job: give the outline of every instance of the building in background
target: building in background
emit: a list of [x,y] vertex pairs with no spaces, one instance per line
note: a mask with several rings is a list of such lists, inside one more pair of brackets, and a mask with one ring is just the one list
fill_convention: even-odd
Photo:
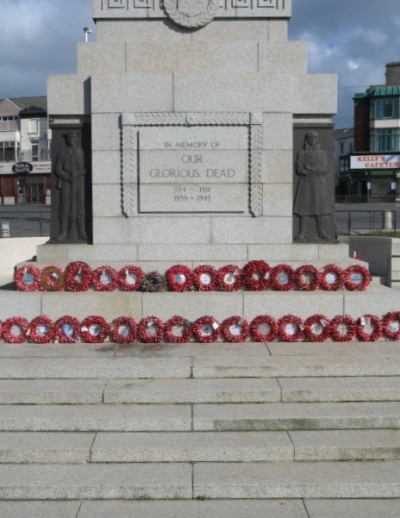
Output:
[[10,205],[27,203],[32,204],[50,204],[51,152],[51,131],[49,127],[47,113],[47,99],[44,95],[40,97],[31,97],[0,99],[0,204],[6,204]]
[[386,64],[386,84],[371,86],[363,93],[356,94],[354,98],[354,151],[346,157],[342,156],[342,167],[339,176],[338,194],[346,194],[349,201],[393,202],[399,199],[400,195],[400,62]]

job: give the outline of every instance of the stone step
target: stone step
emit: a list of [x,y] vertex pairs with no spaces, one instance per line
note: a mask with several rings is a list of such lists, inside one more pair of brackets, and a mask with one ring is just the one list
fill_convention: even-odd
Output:
[[194,465],[194,498],[204,498],[208,499],[227,498],[231,499],[240,498],[369,498],[400,498],[400,487],[398,483],[398,475],[400,467],[400,461],[373,461],[371,462],[318,462],[246,463],[199,463]]
[[[160,354],[156,357],[105,357],[81,358],[77,357],[53,358],[3,358],[0,364],[0,379],[8,380],[15,379],[102,379],[209,378],[250,378],[331,377],[339,377],[400,376],[400,355],[364,355],[360,354],[336,355],[324,355],[286,356],[280,355],[266,356],[221,356],[171,357]],[[214,344],[217,353],[218,344]]]
[[284,462],[235,463],[197,463],[193,465],[186,463],[102,464],[50,465],[46,464],[0,465],[0,500],[78,500],[82,499],[107,500],[172,499],[176,500],[205,499],[267,499],[324,498],[328,499],[345,498],[370,498],[375,499],[400,498],[398,479],[400,461],[342,462]]
[[361,429],[400,428],[400,403],[395,402],[383,403],[284,403],[225,405],[195,405],[193,411],[193,429],[197,431],[247,431],[282,430],[311,430],[334,429]]
[[226,403],[309,402],[400,401],[400,377],[371,377],[327,378],[263,378],[183,379],[161,379],[139,380],[135,379],[115,380],[55,380],[49,379],[27,380],[0,380],[0,405],[26,404],[39,404],[43,405],[60,404],[94,404],[99,403],[164,404]]
[[313,461],[400,460],[400,430],[340,430],[273,432],[166,432],[104,433],[26,432],[0,432],[0,463],[39,463],[52,464],[109,463],[182,462],[226,462]]
[[105,431],[109,432],[148,431],[250,431],[346,429],[361,429],[400,428],[400,402],[354,402],[352,403],[286,403],[200,404],[192,406],[188,404],[174,405],[97,404],[93,405],[5,405],[1,407],[0,422],[0,431]]
[[9,405],[1,407],[0,420],[0,431],[58,431],[62,432],[91,431],[190,431],[192,427],[191,405],[102,405],[96,404],[94,405]]
[[400,500],[396,499],[338,499],[330,500],[324,499],[256,500],[191,500],[131,501],[123,500],[101,501],[62,501],[42,502],[38,501],[20,502],[12,501],[0,502],[0,515],[4,518],[41,518],[45,517],[68,518],[108,518],[112,516],[116,518],[173,518],[187,516],[191,518],[220,518],[226,516],[233,516],[237,518],[260,517],[287,518],[336,518],[340,516],[355,518],[375,517],[384,518],[398,518],[399,514]]

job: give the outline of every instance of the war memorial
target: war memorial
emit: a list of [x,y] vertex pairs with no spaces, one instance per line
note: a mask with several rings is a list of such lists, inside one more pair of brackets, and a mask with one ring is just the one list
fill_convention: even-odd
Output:
[[349,248],[337,239],[334,215],[333,117],[336,113],[337,79],[334,75],[307,73],[307,43],[287,40],[292,11],[292,0],[93,0],[93,15],[97,28],[96,42],[78,43],[77,74],[48,76],[48,108],[53,136],[51,232],[49,242],[37,248],[37,261],[16,265],[14,286],[0,290],[0,460],[0,515],[5,516],[57,516],[63,518],[205,516],[270,516],[276,518],[318,518],[338,516],[398,516],[400,489],[398,482],[400,441],[400,318],[398,293],[370,279],[367,263],[349,257]]

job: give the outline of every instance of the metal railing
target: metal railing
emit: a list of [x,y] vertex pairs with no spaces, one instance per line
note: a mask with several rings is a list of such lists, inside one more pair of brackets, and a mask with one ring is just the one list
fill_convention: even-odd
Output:
[[31,210],[27,211],[3,210],[0,206],[0,227],[2,230],[0,237],[45,237],[50,235],[50,206],[47,210],[45,209]]
[[[336,220],[338,232],[344,234],[351,235],[352,232],[357,230],[366,232],[382,231],[382,230],[395,233],[397,229],[396,210],[371,210],[365,209],[361,210],[355,209],[350,210],[336,210]],[[343,218],[340,217],[341,214],[348,215]]]

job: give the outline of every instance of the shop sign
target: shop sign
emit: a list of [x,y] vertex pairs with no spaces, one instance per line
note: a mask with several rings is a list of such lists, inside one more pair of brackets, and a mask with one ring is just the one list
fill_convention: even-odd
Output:
[[356,170],[386,169],[400,169],[400,155],[352,155],[350,158],[350,168]]
[[18,162],[13,165],[12,169],[15,174],[26,174],[31,173],[33,169],[33,165],[31,163],[27,162]]

